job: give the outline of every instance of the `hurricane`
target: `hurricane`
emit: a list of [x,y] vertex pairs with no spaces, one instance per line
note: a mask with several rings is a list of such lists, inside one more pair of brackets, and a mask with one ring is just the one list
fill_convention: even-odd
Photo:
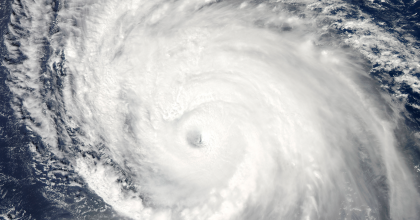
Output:
[[398,4],[418,9],[418,2],[363,1],[359,2],[332,0],[281,0],[253,1],[231,0],[101,0],[14,0],[1,5],[4,14],[2,56],[2,116],[8,122],[1,126],[3,161],[0,165],[0,219],[110,219],[179,220],[334,219],[399,219],[414,220],[420,218],[420,152],[417,114],[420,107],[418,102],[420,58],[418,23],[397,12],[386,12]]

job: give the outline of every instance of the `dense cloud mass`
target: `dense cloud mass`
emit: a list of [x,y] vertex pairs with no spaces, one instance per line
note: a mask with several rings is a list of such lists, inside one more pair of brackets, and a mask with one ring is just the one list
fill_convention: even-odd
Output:
[[[393,38],[374,24],[367,14],[359,14],[365,18],[358,23],[340,13],[329,13],[332,9],[351,8],[347,3],[336,1],[315,2],[259,1],[201,1],[197,0],[157,1],[130,0],[120,1],[22,1],[14,2],[9,34],[5,41],[10,58],[3,63],[9,71],[8,85],[13,95],[12,105],[16,115],[33,136],[39,137],[44,147],[40,150],[39,143],[32,142],[27,145],[33,155],[34,164],[49,164],[45,155],[53,155],[56,160],[66,161],[64,169],[78,176],[78,182],[67,183],[86,187],[108,204],[121,218],[140,219],[419,219],[420,199],[416,177],[400,148],[401,143],[396,132],[401,127],[403,94],[391,95],[387,92],[400,88],[381,85],[369,75],[373,63],[379,63],[384,70],[392,64],[405,66],[407,74],[417,71],[418,51],[400,47],[407,59],[402,61],[388,57],[386,51],[376,54],[367,52],[366,47],[375,35],[378,50],[385,50]],[[360,33],[369,30],[375,33],[364,38],[349,31],[345,35],[333,30],[353,27]],[[395,80],[399,82],[412,82],[413,78],[407,75]]]

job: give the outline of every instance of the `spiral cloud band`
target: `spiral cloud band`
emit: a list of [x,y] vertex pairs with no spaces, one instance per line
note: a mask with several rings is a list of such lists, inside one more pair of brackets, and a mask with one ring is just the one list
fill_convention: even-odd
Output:
[[[72,168],[94,192],[122,216],[132,219],[416,219],[420,209],[419,197],[413,176],[402,158],[394,132],[398,121],[398,106],[391,104],[391,99],[380,91],[368,74],[368,64],[359,52],[344,46],[339,38],[329,38],[327,43],[320,37],[329,30],[316,25],[323,19],[307,9],[291,10],[285,2],[200,1],[196,0],[164,1],[78,1],[62,1],[54,18],[47,1],[23,1],[14,5],[16,11],[31,17],[31,21],[20,19],[20,25],[31,33],[20,38],[20,52],[11,44],[7,45],[11,54],[23,54],[28,58],[19,64],[7,64],[13,79],[9,85],[23,109],[29,117],[22,117],[32,131],[41,137],[49,152],[69,161]],[[42,39],[48,39],[50,56],[42,63]]]

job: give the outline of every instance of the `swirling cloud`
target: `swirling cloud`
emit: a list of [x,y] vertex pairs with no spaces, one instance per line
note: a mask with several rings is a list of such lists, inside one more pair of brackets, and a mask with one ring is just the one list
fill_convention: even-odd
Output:
[[[65,74],[61,81],[54,84],[61,87],[55,101],[60,103],[60,121],[67,130],[77,131],[71,136],[55,132],[48,115],[34,107],[46,97],[28,96],[24,100],[32,116],[45,124],[35,129],[51,147],[51,151],[69,159],[77,172],[86,182],[90,188],[122,215],[136,219],[335,219],[339,216],[357,216],[374,219],[415,217],[420,203],[411,175],[396,149],[397,143],[393,132],[398,118],[387,96],[378,91],[376,86],[367,75],[366,63],[357,52],[346,48],[321,45],[319,38],[321,34],[311,19],[295,14],[279,3],[206,2],[205,1],[111,1],[67,2],[59,14],[59,32],[52,37],[53,56],[47,61],[51,69],[62,63]],[[56,138],[63,140],[66,150],[59,150]],[[35,87],[42,86],[40,82],[34,82]],[[37,65],[32,60],[25,63]]]

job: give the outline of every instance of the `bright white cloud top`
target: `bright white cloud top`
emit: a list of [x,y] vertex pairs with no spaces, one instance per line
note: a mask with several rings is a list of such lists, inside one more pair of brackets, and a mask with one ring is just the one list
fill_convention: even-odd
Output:
[[[321,24],[325,19],[338,19],[314,12],[319,3],[301,2],[301,9],[291,10],[285,2],[200,1],[196,0],[164,1],[127,0],[123,1],[63,1],[56,15],[47,1],[23,1],[14,5],[15,11],[25,15],[28,19],[17,19],[12,14],[12,22],[21,28],[10,27],[20,45],[6,42],[10,53],[27,57],[20,64],[5,64],[10,71],[10,87],[14,94],[16,112],[34,133],[42,138],[48,152],[70,161],[70,167],[87,182],[87,186],[122,216],[135,219],[416,219],[419,215],[420,201],[414,177],[398,149],[399,143],[394,133],[399,119],[399,105],[393,102],[368,75],[368,64],[363,55],[373,61],[383,62],[384,57],[369,57],[363,46],[363,38],[351,37],[345,40],[336,35],[321,41],[332,22]],[[375,27],[368,19],[359,28],[346,20],[341,25],[363,30]],[[382,32],[375,26],[383,41],[392,41],[392,36]],[[406,66],[408,70],[416,69],[414,57]],[[330,1],[331,7],[344,4]],[[415,57],[407,48],[400,49]],[[343,44],[350,44],[354,49],[346,48]]]

